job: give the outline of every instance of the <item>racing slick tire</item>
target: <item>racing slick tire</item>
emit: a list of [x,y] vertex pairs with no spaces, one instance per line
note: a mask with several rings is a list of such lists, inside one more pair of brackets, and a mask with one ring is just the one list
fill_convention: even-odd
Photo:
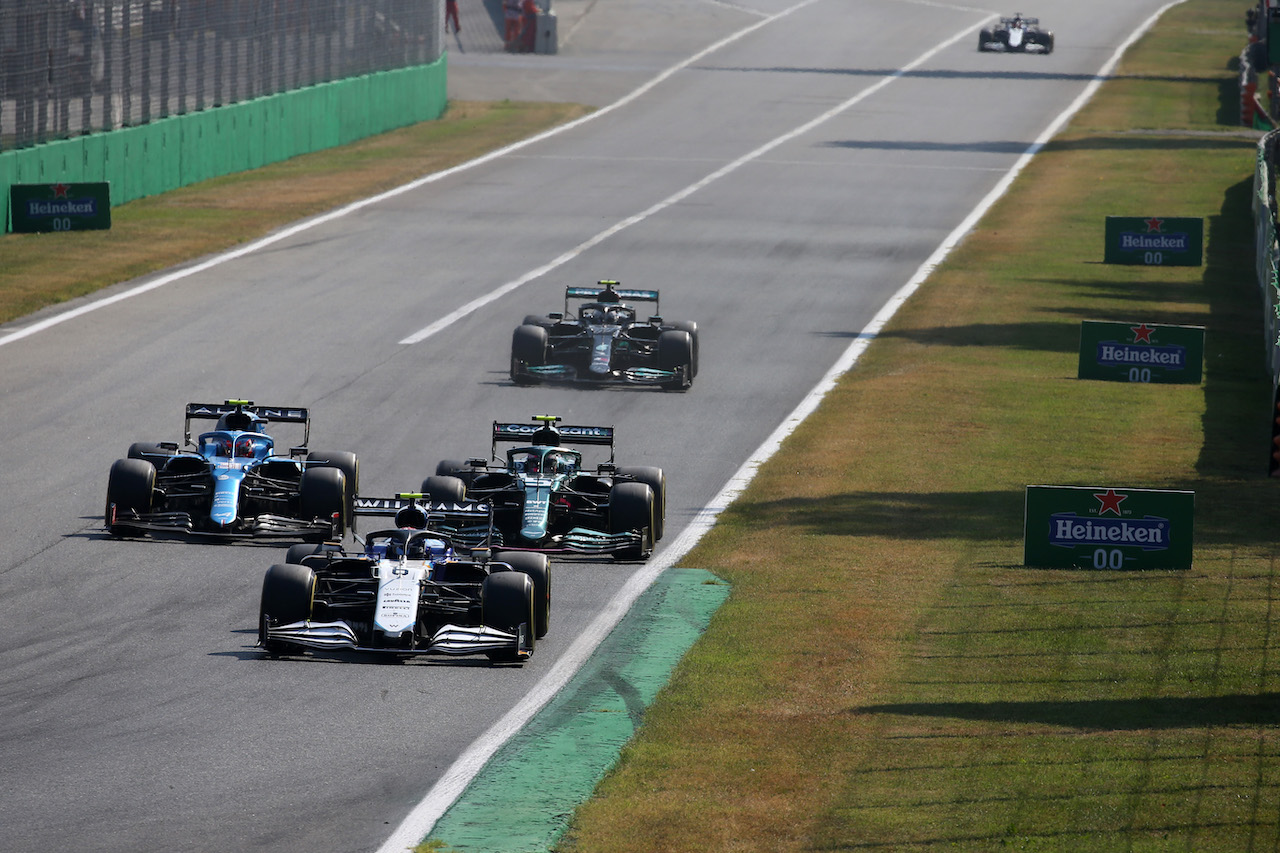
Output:
[[1053,52],[1054,46],[1054,35],[1050,32],[1045,32],[1040,38],[1040,42],[1043,47],[1043,53],[1047,55]]
[[459,502],[466,500],[466,484],[459,478],[455,476],[441,476],[437,475],[425,478],[422,483],[420,491],[433,501]]
[[170,449],[160,447],[158,444],[145,442],[136,442],[130,445],[127,455],[128,459],[145,459],[149,461],[157,457],[170,457],[176,454]]
[[620,475],[628,476],[639,482],[647,484],[653,492],[654,502],[653,540],[656,542],[663,539],[666,503],[666,491],[665,476],[663,470],[657,467],[638,466],[636,467],[621,467],[616,471]]
[[325,535],[324,539],[343,536],[348,528],[350,519],[349,510],[352,499],[348,492],[346,477],[341,469],[334,467],[312,467],[302,472],[299,489],[299,516],[306,520],[322,518],[331,520],[336,514],[337,520],[331,535]]
[[697,323],[693,321],[675,321],[670,324],[674,329],[688,332],[692,340],[692,358],[690,374],[691,379],[696,378],[698,374],[699,350],[699,340],[698,336]]
[[657,366],[664,370],[684,369],[684,379],[662,384],[663,388],[669,390],[685,390],[692,384],[694,352],[692,336],[686,331],[673,329],[661,333],[658,338],[657,355]]
[[513,331],[510,375],[513,382],[520,385],[529,385],[536,384],[538,380],[520,371],[520,365],[533,366],[542,366],[547,362],[548,334],[546,329],[536,325],[524,324]]
[[978,49],[981,53],[989,50],[989,45],[995,40],[991,29],[983,28],[979,34]]
[[525,316],[521,325],[530,325],[544,327],[553,325],[554,321],[548,316],[544,315],[537,315],[531,314]]
[[306,461],[309,465],[337,468],[342,471],[346,479],[347,507],[347,522],[350,526],[354,521],[354,503],[355,497],[359,492],[359,465],[357,455],[351,452],[327,452],[313,451],[308,454]]
[[457,476],[459,472],[468,471],[468,467],[463,460],[446,459],[440,461],[437,465],[435,472],[436,476]]
[[304,565],[304,558],[328,552],[341,552],[341,546],[336,543],[327,542],[323,543],[299,543],[290,546],[287,550],[284,562],[288,564]]
[[260,602],[259,625],[259,643],[269,655],[275,656],[299,647],[293,644],[276,640],[267,641],[268,618],[275,624],[285,624],[310,619],[312,614],[316,579],[315,573],[306,566],[294,564],[276,564],[269,567],[264,578]]
[[618,533],[638,530],[642,531],[641,542],[637,547],[613,552],[613,557],[618,560],[642,560],[647,558],[653,550],[655,505],[653,490],[647,484],[638,482],[623,482],[614,484],[610,491],[608,521],[610,533]]
[[[535,596],[533,578],[522,572],[497,572],[486,577],[483,582],[481,592],[482,622],[485,626],[516,634],[523,623],[531,633],[528,639],[530,651],[535,645]],[[521,660],[517,649],[505,649],[485,653],[493,661],[507,662]]]
[[528,552],[509,551],[497,553],[495,560],[510,564],[513,570],[527,575],[533,580],[534,594],[535,637],[541,639],[548,632],[551,594],[550,566],[548,557],[544,554]]
[[144,531],[124,523],[115,523],[115,519],[132,511],[142,514],[149,513],[152,509],[156,475],[156,468],[151,462],[141,459],[122,459],[115,461],[110,470],[104,514],[104,519],[110,533],[115,536],[139,535]]

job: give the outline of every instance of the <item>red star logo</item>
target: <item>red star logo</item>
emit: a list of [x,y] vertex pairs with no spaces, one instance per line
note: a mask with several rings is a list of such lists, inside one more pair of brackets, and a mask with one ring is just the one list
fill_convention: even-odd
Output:
[[59,182],[51,186],[55,198],[67,198],[70,187],[66,183]]
[[1151,338],[1154,328],[1146,326],[1145,322],[1136,327],[1130,327],[1134,335],[1133,343],[1139,343],[1144,342],[1150,344],[1152,343]]
[[1147,233],[1161,233],[1164,220],[1161,218],[1150,218],[1145,220],[1147,228]]
[[1098,499],[1101,505],[1098,514],[1102,515],[1109,511],[1114,512],[1117,516],[1121,515],[1119,506],[1121,502],[1127,499],[1128,495],[1120,495],[1116,493],[1114,489],[1109,488],[1106,492],[1101,494],[1095,493],[1094,497]]

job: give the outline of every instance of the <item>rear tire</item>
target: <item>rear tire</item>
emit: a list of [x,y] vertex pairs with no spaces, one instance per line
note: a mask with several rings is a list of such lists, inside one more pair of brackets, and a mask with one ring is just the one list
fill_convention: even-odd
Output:
[[[530,633],[529,644],[532,649],[536,642],[533,578],[521,572],[499,572],[485,577],[481,590],[482,622],[486,627],[517,634],[520,625],[525,624]],[[518,649],[487,652],[487,656],[494,661],[508,662],[520,660]]]
[[274,656],[298,648],[293,643],[266,640],[268,619],[275,624],[286,624],[310,619],[312,614],[316,577],[314,572],[308,567],[294,564],[276,564],[269,568],[264,578],[260,602],[259,627],[259,642],[267,653]]
[[337,520],[332,535],[340,539],[349,527],[349,509],[352,499],[347,490],[346,476],[341,469],[334,467],[313,467],[303,471],[300,482],[299,515],[303,520],[332,519],[336,514]]
[[284,562],[288,564],[295,564],[300,565],[304,564],[304,558],[328,552],[341,552],[341,547],[334,543],[301,543],[293,545],[288,548]]
[[466,500],[466,484],[456,476],[436,476],[425,477],[420,492],[434,502],[460,502]]
[[521,372],[519,366],[541,366],[547,364],[548,334],[546,329],[539,326],[526,324],[515,329],[512,340],[511,366],[510,373],[512,381],[521,385],[537,384],[537,379]]
[[136,442],[131,444],[127,453],[127,457],[131,459],[145,459],[154,463],[160,458],[166,458],[174,455],[174,451],[161,447],[156,443]]
[[510,564],[514,571],[528,575],[533,580],[534,597],[535,637],[540,639],[546,635],[549,627],[549,615],[551,595],[551,584],[549,560],[546,555],[528,552],[498,552],[494,560]]
[[143,531],[126,523],[113,523],[113,504],[116,518],[129,515],[131,510],[141,515],[152,511],[156,474],[156,468],[151,462],[137,458],[117,460],[110,469],[107,494],[104,512],[104,520],[110,533],[115,536],[141,535]]
[[637,482],[622,482],[614,485],[610,491],[609,512],[609,532],[616,533],[640,530],[642,534],[640,544],[636,547],[614,552],[613,557],[618,560],[642,560],[647,558],[652,551],[654,540],[654,514],[655,506],[653,490],[646,484]]

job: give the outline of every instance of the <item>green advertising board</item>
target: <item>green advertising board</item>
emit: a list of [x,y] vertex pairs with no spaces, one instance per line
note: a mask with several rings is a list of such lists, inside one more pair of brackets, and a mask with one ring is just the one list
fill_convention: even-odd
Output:
[[1201,266],[1203,261],[1203,219],[1192,217],[1129,217],[1107,216],[1105,222],[1104,262],[1110,264],[1161,266]]
[[1199,384],[1202,378],[1204,351],[1204,327],[1096,321],[1083,321],[1081,325],[1078,368],[1078,378],[1125,382]]
[[10,219],[14,233],[34,233],[110,229],[110,202],[109,183],[103,182],[69,184],[58,182],[53,184],[12,184],[10,190]]
[[1026,487],[1024,526],[1024,564],[1033,567],[1127,570],[1142,569],[1191,569],[1193,536],[1194,492],[1186,491],[1092,487],[1030,485]]

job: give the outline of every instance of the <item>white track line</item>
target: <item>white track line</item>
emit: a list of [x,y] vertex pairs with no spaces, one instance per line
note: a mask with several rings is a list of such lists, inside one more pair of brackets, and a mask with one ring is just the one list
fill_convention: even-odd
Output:
[[[589,114],[454,167],[428,175],[409,183],[290,226],[261,239],[221,254],[195,265],[166,273],[157,278],[114,295],[99,299],[0,336],[0,347],[20,340],[67,321],[115,303],[143,294],[249,254],[362,209],[492,161],[597,119],[631,103],[691,64],[732,42],[817,1],[804,0],[798,4],[749,26],[672,66],[619,100]],[[493,299],[531,279],[527,277],[493,293]],[[472,303],[476,308],[492,299]],[[535,274],[541,274],[552,267],[548,267]],[[421,333],[418,341],[428,336]]]
[[[679,535],[624,585],[583,634],[519,705],[502,717],[456,760],[377,852],[399,853],[420,843],[444,813],[498,749],[522,728],[569,680],[657,576],[683,558],[711,528],[720,514],[745,490],[762,464],[774,455],[782,443],[819,404],[843,374],[850,369],[899,308],[1006,191],[1028,162],[1090,99],[1124,54],[1167,10],[1185,1],[1173,0],[1152,14],[1121,44],[1077,98],[1059,114],[1017,160],[1000,181],[889,300],[818,383]],[[973,30],[972,26],[899,71],[892,80]]]

